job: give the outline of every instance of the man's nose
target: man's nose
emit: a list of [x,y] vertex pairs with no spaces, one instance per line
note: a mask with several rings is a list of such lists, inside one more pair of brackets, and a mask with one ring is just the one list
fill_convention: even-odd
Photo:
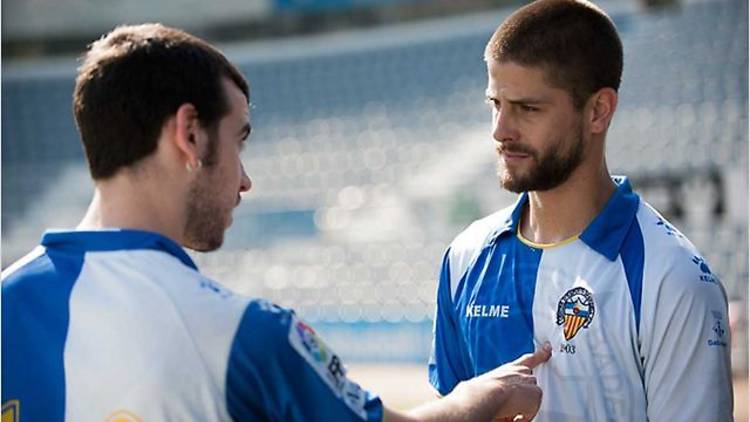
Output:
[[501,109],[493,113],[493,137],[495,141],[502,142],[514,140],[518,138],[517,128],[515,119],[509,111]]

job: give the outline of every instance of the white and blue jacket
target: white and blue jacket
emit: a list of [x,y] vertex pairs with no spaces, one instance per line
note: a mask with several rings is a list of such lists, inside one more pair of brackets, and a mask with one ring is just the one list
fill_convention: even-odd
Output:
[[444,256],[438,289],[432,352],[429,365],[430,383],[442,394],[448,394],[458,382],[475,377],[550,342],[554,348],[551,360],[534,371],[544,394],[537,422],[593,421],[731,421],[733,403],[726,296],[723,287],[691,243],[633,191],[627,178],[614,178],[619,187],[600,213],[578,238],[550,247],[532,244],[518,236],[519,220],[528,195],[521,195],[516,204],[472,224],[453,241]]
[[153,233],[129,230],[46,232],[38,248],[2,273],[2,385],[3,421],[316,421],[382,420],[382,402],[347,379],[341,361],[293,312],[264,301],[239,297],[199,273],[194,263],[181,247],[165,237]]

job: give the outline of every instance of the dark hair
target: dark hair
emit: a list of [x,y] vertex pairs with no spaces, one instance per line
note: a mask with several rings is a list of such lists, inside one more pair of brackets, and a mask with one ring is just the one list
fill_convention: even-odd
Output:
[[484,59],[501,62],[512,61],[522,65],[543,67],[550,83],[569,92],[575,106],[580,110],[591,95],[604,86],[619,90],[623,65],[623,53],[622,44],[612,21],[602,10],[587,1],[575,0],[539,0],[517,10],[498,27],[486,46]]
[[177,29],[157,24],[146,24],[134,26],[120,26],[91,44],[78,71],[73,100],[74,113],[92,176],[95,180],[109,178],[124,166],[129,166],[154,152],[164,123],[182,104],[189,103],[196,108],[201,125],[211,131],[215,131],[221,118],[229,112],[229,104],[221,82],[223,77],[230,78],[249,99],[249,87],[241,73],[217,49],[200,39]]

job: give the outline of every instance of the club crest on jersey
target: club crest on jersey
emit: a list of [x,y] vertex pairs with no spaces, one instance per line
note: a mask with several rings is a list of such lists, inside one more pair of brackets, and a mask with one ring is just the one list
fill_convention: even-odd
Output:
[[595,314],[595,306],[592,294],[586,289],[582,287],[576,287],[566,292],[560,300],[558,304],[556,325],[562,325],[564,333],[565,340],[568,341],[575,337],[581,328],[588,328],[592,321]]

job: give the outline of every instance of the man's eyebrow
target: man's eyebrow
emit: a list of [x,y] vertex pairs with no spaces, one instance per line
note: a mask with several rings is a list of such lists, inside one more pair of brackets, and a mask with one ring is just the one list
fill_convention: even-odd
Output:
[[521,97],[523,98],[513,99],[508,99],[508,102],[515,105],[517,104],[532,105],[544,104],[550,102],[548,99],[544,98]]
[[[530,105],[545,104],[550,102],[549,98],[543,97],[536,98],[532,97],[520,97],[522,98],[511,99],[507,99],[508,102],[515,105],[522,104]],[[495,94],[487,90],[485,94],[487,99],[496,99],[499,97]]]

